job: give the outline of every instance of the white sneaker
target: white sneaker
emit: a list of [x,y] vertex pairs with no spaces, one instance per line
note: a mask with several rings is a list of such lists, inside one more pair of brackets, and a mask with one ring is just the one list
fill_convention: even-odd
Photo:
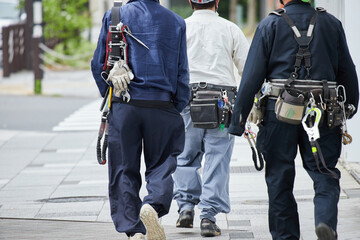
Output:
[[164,230],[162,226],[160,225],[157,212],[148,204],[144,204],[141,209],[140,212],[140,218],[143,223],[144,224],[147,231],[146,235],[147,239],[148,240],[166,240],[166,238]]
[[145,240],[145,235],[141,233],[136,233],[135,235],[128,238],[130,240]]

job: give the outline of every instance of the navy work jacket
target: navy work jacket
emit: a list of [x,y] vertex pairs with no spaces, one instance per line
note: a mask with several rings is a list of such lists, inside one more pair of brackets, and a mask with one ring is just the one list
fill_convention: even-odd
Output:
[[[160,5],[158,0],[131,0],[120,8],[120,16],[121,22],[128,26],[134,36],[140,40],[150,48],[150,51],[129,36],[125,36],[128,44],[128,63],[135,76],[129,86],[129,91],[132,99],[145,100],[172,101],[179,112],[188,104],[190,95],[189,82],[189,75],[186,42],[186,26],[184,20],[176,14]],[[111,9],[104,14],[101,31],[96,49],[91,63],[91,67],[94,78],[102,96],[106,93],[107,85],[101,76],[106,58],[106,46],[109,27],[111,23]]]
[[[297,52],[298,52],[298,45],[294,37],[294,33],[283,17],[272,14],[259,23],[252,42],[244,69],[241,82],[236,100],[230,127],[228,131],[232,134],[240,136],[244,131],[246,121],[253,104],[254,96],[260,89],[265,79],[288,79],[293,71]],[[359,96],[358,80],[354,64],[349,53],[344,31],[341,22],[329,13],[325,12],[319,12],[313,34],[313,38],[310,44],[311,60],[312,68],[310,73],[313,80],[321,80],[336,81],[337,83],[345,86],[347,95],[347,103],[352,104],[357,108]],[[295,0],[285,5],[286,12],[301,32],[307,30],[315,10],[309,3],[304,3],[299,0]],[[299,79],[305,79],[306,72],[303,66],[299,74]]]

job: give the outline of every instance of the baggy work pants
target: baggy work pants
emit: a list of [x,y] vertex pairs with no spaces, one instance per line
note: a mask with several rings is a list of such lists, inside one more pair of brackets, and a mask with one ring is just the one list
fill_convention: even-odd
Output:
[[[184,124],[181,116],[175,108],[169,109],[145,108],[122,103],[113,103],[109,118],[109,134],[108,139],[109,161],[109,195],[112,219],[118,232],[133,233],[146,233],[145,228],[139,218],[139,214],[142,204],[149,203],[158,213],[159,217],[168,213],[172,199],[173,187],[172,173],[176,170],[176,156],[182,152],[184,145]],[[148,194],[142,202],[139,196],[139,191],[141,186],[140,163],[142,148],[144,149],[144,155],[146,167],[145,177]]]
[[[292,125],[277,121],[273,108],[266,111],[264,118],[264,124],[260,127],[257,140],[257,144],[264,156],[266,163],[265,176],[268,189],[269,205],[269,227],[272,238],[277,240],[284,239],[300,239],[299,219],[296,202],[293,193],[295,173],[295,165],[294,160],[297,154],[298,147],[302,158],[303,166],[313,181],[314,183],[315,196],[313,200],[315,207],[315,226],[321,222],[326,224],[331,227],[336,231],[338,210],[337,206],[339,199],[340,191],[339,180],[320,172],[317,168],[312,152],[307,133],[303,129],[302,125]],[[341,136],[339,126],[331,130],[325,127],[320,127],[320,138],[318,141],[328,168],[336,173],[340,176],[340,173],[336,166],[341,153]],[[320,162],[321,171],[326,173],[327,171]]]
[[[193,128],[188,105],[182,112],[186,130],[185,137],[185,146],[184,150],[178,157],[177,169],[174,174],[174,197],[179,207],[179,212],[186,210],[192,210],[196,204],[201,210],[201,214],[200,218],[207,218],[216,222],[215,215],[221,212],[226,213],[230,212],[229,185],[229,167],[234,144],[234,137],[228,134],[226,129],[221,132],[219,128],[215,129],[209,129]],[[203,169],[202,180],[199,173],[202,160],[205,153],[205,161]]]

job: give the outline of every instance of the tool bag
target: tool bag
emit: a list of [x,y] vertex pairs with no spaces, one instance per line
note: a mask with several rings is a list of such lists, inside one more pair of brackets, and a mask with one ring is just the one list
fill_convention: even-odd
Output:
[[223,129],[229,127],[231,118],[232,107],[235,101],[236,91],[236,87],[224,86],[209,84],[201,82],[202,83],[192,84],[190,86],[192,90],[192,96],[190,102],[190,113],[193,124],[193,126],[197,128],[210,129],[214,129],[219,127]]
[[306,108],[306,104],[305,97],[303,93],[297,91],[293,91],[286,89],[279,95],[279,96],[276,102],[275,107],[275,111],[277,119],[283,122],[285,122],[291,124],[297,125],[301,123]]

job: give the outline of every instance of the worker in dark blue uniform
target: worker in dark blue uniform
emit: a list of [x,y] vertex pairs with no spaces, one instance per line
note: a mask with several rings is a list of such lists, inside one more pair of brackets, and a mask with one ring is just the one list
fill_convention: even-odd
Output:
[[[337,239],[337,208],[340,192],[339,179],[335,178],[329,174],[324,174],[324,167],[317,168],[310,143],[306,132],[301,124],[295,125],[279,121],[274,111],[276,99],[268,98],[262,121],[259,125],[259,131],[257,141],[257,146],[262,153],[266,162],[265,176],[268,189],[269,205],[269,229],[273,239],[300,239],[299,219],[296,202],[293,193],[295,170],[294,160],[299,149],[305,169],[314,182],[315,228],[318,239]],[[294,63],[298,52],[299,46],[286,19],[279,14],[271,14],[258,25],[246,62],[233,113],[231,125],[228,130],[231,134],[241,136],[244,131],[247,118],[251,116],[254,96],[262,87],[265,79],[270,81],[274,79],[288,79],[290,74],[294,73]],[[311,80],[326,80],[345,87],[347,96],[346,104],[351,104],[357,108],[359,96],[358,81],[356,71],[348,49],[343,28],[341,22],[333,16],[325,11],[319,11],[309,47],[311,55],[311,66],[308,70],[303,67],[294,75],[301,79],[309,79],[308,74],[311,70]],[[341,133],[340,126],[328,128],[324,122],[319,127],[320,135],[319,144],[328,169],[340,176],[340,172],[336,167],[341,151]],[[300,31],[307,31],[315,11],[308,1],[294,0],[283,0],[284,11]],[[356,113],[355,109],[349,117]]]
[[[109,195],[111,210],[111,215],[117,231],[126,233],[130,239],[145,239],[145,232],[148,240],[162,240],[166,238],[164,232],[157,219],[168,213],[172,199],[173,187],[172,173],[176,170],[176,156],[182,152],[184,145],[184,124],[180,113],[188,103],[190,98],[189,77],[186,43],[186,27],[183,19],[169,10],[160,5],[158,0],[131,0],[120,8],[120,21],[128,27],[135,38],[125,35],[128,46],[128,67],[132,70],[134,77],[128,85],[128,92],[131,97],[129,102],[125,101],[116,94],[116,87],[114,83],[114,91],[110,113],[108,118],[109,124],[108,146],[109,154]],[[107,39],[109,27],[111,23],[111,11],[107,11],[103,19],[103,23],[97,46],[91,64],[92,72],[102,96],[104,96],[108,85],[103,79],[103,71],[107,55]],[[139,191],[141,186],[140,163],[142,148],[146,166],[145,178],[148,193],[142,201],[139,196]],[[140,40],[148,49],[139,43],[136,39]]]

